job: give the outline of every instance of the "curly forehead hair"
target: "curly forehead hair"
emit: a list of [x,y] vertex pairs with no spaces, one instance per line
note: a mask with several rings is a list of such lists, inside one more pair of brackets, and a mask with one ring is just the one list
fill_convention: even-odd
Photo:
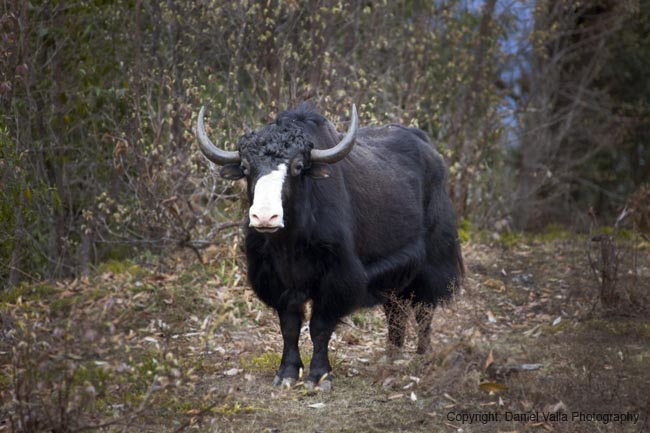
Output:
[[260,156],[269,156],[285,158],[291,157],[297,153],[301,153],[306,156],[313,149],[313,144],[304,130],[293,122],[283,122],[280,124],[273,124],[266,127],[260,131],[247,134],[239,139],[238,146],[240,152],[252,154]]

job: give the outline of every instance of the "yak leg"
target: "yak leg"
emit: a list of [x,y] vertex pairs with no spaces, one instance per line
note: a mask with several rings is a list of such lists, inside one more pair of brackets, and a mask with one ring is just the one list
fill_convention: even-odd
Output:
[[435,306],[425,303],[420,303],[415,305],[414,306],[415,314],[417,325],[417,334],[418,338],[417,345],[417,353],[422,354],[426,353],[430,350],[431,344],[431,340],[432,320]]
[[328,355],[328,346],[331,336],[335,329],[337,323],[337,319],[332,319],[318,313],[318,311],[313,311],[310,323],[310,334],[313,344],[313,354],[310,366],[310,371],[307,380],[308,386],[315,384],[319,384],[322,390],[329,390],[331,387],[331,379],[329,375],[331,368]]
[[298,345],[300,330],[302,323],[302,309],[289,308],[278,312],[283,340],[283,352],[280,367],[273,382],[274,385],[283,385],[292,386],[299,377],[299,373],[303,366],[301,359]]
[[435,272],[433,266],[425,266],[411,283],[407,289],[412,294],[411,303],[415,313],[418,340],[417,347],[417,353],[423,354],[429,351],[431,347],[431,336],[433,315],[437,304],[448,296],[447,282],[439,276],[439,272]]
[[405,312],[406,305],[398,300],[390,299],[383,307],[386,317],[388,325],[388,355],[393,356],[399,353],[404,344],[405,328],[407,317],[406,310]]

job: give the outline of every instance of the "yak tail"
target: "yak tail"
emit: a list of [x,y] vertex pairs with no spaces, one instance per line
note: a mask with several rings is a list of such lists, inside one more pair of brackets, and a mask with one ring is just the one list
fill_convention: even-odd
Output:
[[458,243],[456,262],[457,262],[457,268],[461,278],[465,277],[466,270],[462,253],[460,243]]
[[466,270],[462,253],[461,246],[460,242],[457,239],[456,250],[456,257],[457,279],[455,283],[455,289],[463,292],[466,288],[465,283],[466,285],[465,275],[466,277]]

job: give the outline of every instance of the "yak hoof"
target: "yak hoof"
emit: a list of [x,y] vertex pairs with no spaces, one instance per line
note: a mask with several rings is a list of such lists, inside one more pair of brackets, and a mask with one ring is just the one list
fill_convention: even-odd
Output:
[[308,391],[310,392],[319,391],[326,392],[330,392],[332,389],[332,381],[328,379],[326,380],[322,380],[318,383],[315,382],[310,380],[305,381],[305,385]]
[[318,385],[321,391],[326,392],[330,392],[332,389],[332,381],[330,380],[325,380],[321,381],[319,385]]
[[280,378],[279,376],[275,376],[275,377],[272,383],[273,386],[281,386],[282,388],[286,388],[288,389],[293,387],[296,383],[296,379],[290,378]]
[[283,380],[282,378],[281,387],[284,388],[289,389],[293,388],[297,381],[295,380],[297,379],[289,378],[284,378]]

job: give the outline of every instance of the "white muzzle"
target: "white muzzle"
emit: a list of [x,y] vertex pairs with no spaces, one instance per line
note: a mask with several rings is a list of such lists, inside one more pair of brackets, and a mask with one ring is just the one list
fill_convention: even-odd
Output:
[[253,202],[249,210],[249,216],[250,222],[249,226],[261,232],[273,232],[284,227],[282,199],[282,190],[287,171],[287,164],[280,164],[276,170],[259,178],[255,186]]

